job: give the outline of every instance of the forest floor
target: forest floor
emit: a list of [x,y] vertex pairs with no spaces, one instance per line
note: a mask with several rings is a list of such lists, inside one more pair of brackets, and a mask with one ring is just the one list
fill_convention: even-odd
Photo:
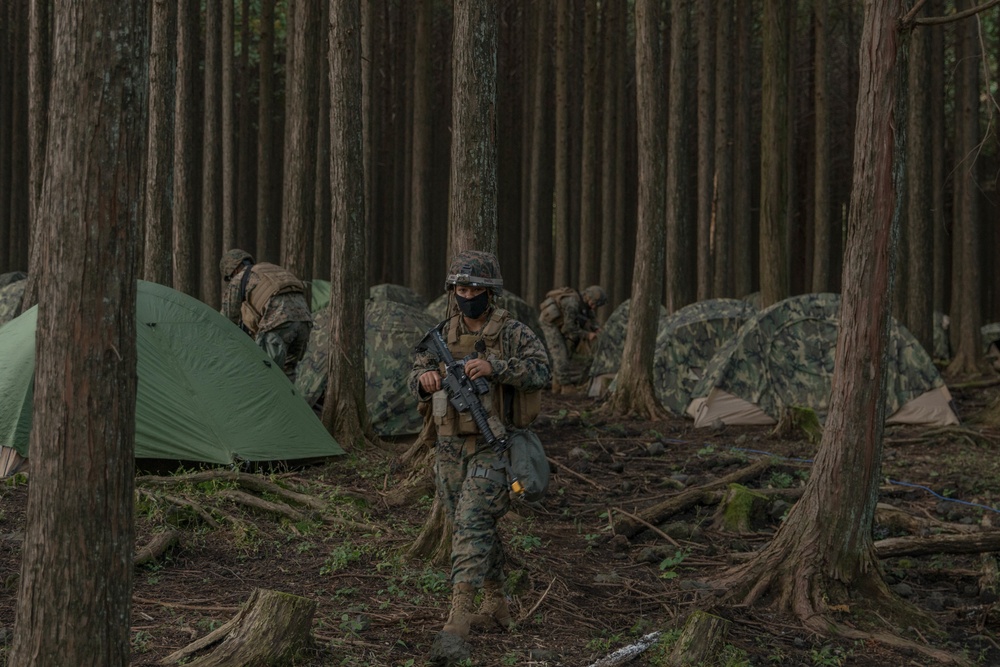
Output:
[[[537,429],[555,466],[548,496],[535,506],[520,503],[502,521],[517,629],[512,633],[479,630],[472,635],[473,665],[587,666],[657,630],[662,641],[628,664],[662,665],[687,615],[711,598],[704,585],[733,565],[737,555],[761,548],[773,535],[808,475],[817,446],[802,439],[775,436],[771,427],[698,429],[682,418],[655,423],[603,418],[598,404],[582,395],[545,395]],[[407,442],[399,442],[390,454],[375,447],[350,453],[328,463],[278,472],[264,478],[323,502],[313,511],[265,489],[255,494],[283,507],[299,506],[300,515],[254,509],[231,492],[239,485],[225,479],[191,480],[165,486],[143,480],[137,506],[138,547],[170,528],[179,532],[177,545],[152,563],[136,567],[132,624],[132,665],[153,665],[233,618],[257,587],[308,597],[317,604],[312,624],[313,645],[296,658],[294,665],[404,666],[425,664],[431,641],[446,619],[450,592],[445,568],[403,555],[423,525],[431,504],[430,487],[403,494],[410,471],[398,462]],[[988,518],[999,524],[1000,490],[1000,431],[975,424],[971,418],[1000,393],[1000,385],[963,388],[952,385],[964,426],[944,431],[892,426],[886,431],[880,500],[914,516],[972,529]],[[1000,665],[1000,605],[979,586],[984,561],[979,555],[934,554],[881,560],[891,589],[933,617],[941,633],[917,636],[903,628],[897,632],[982,665]],[[933,664],[925,655],[872,642],[814,636],[793,619],[756,609],[730,613],[723,665],[866,666]],[[774,491],[751,533],[735,534],[713,528],[717,506],[700,503],[629,539],[615,529],[647,507],[741,469],[769,455],[785,457],[745,485]],[[0,484],[0,665],[4,663],[13,628],[28,484],[20,476]],[[901,534],[898,529],[876,523],[874,539]]]

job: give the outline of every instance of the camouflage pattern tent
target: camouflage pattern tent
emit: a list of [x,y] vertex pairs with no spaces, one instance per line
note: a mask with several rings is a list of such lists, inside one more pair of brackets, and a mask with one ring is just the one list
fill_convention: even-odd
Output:
[[[728,424],[769,424],[777,421],[788,406],[810,407],[823,419],[828,409],[839,320],[839,294],[808,294],[787,299],[760,312],[745,323],[737,334],[713,357],[695,391],[687,412],[694,417],[696,427],[709,426],[717,422]],[[893,320],[891,324],[886,399],[887,423],[935,424],[957,424],[958,420],[951,406],[951,396],[929,355],[910,332]]]
[[[18,314],[23,296],[27,283],[26,276],[14,281],[7,282],[2,286],[0,286],[0,326],[11,320]],[[0,278],[12,275],[10,274],[3,274]]]
[[[365,367],[366,383],[365,398],[375,432],[384,436],[415,434],[421,430],[423,419],[417,410],[417,401],[407,386],[407,376],[412,367],[414,347],[428,330],[438,323],[423,310],[389,300],[367,300],[365,314]],[[314,315],[314,325],[306,354],[298,367],[296,386],[309,405],[315,405],[322,397],[327,387],[326,366],[330,349],[329,326],[330,310],[326,308]]]
[[[619,369],[623,353],[628,324],[630,300],[625,300],[614,310],[602,327],[594,343],[590,368],[590,386],[587,394],[592,397],[598,397],[604,394]],[[666,308],[660,305],[659,318],[660,324],[668,316]]]
[[[501,296],[496,299],[499,307],[509,311],[514,318],[526,325],[535,333],[545,345],[545,340],[539,320],[537,310],[521,298],[508,290],[504,290]],[[449,292],[445,292],[426,307],[426,312],[435,320],[435,324],[447,318],[448,314],[448,302]]]
[[744,322],[757,313],[756,308],[746,301],[737,299],[712,299],[691,304],[664,318],[659,322],[653,371],[654,388],[660,401],[668,410],[682,416],[691,400],[691,394],[715,353],[736,334]]
[[[369,298],[378,301],[392,301],[404,304],[419,309],[425,308],[427,304],[426,298],[405,286],[387,283],[371,286],[369,292]],[[313,313],[321,311],[329,305],[331,285],[329,280],[315,279],[308,284],[310,295],[310,306]]]

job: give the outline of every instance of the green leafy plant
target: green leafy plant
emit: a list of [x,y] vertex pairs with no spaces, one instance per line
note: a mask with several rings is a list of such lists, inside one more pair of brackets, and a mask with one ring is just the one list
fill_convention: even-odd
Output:
[[662,560],[659,565],[661,572],[660,577],[664,579],[671,579],[675,578],[679,575],[674,569],[685,560],[688,555],[687,551],[677,550],[673,555]]
[[133,653],[140,654],[146,653],[150,651],[152,640],[152,636],[148,631],[140,630],[135,633],[131,639],[131,645]]
[[325,560],[323,565],[320,570],[321,575],[331,574],[342,570],[352,563],[360,560],[363,554],[362,549],[349,540],[347,540],[333,549]]
[[784,489],[792,487],[794,483],[794,478],[791,474],[783,472],[774,472],[770,477],[767,484],[770,488]]

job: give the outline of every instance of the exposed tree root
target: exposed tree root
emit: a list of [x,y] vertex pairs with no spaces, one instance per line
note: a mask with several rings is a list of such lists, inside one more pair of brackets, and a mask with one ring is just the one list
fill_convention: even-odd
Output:
[[134,559],[134,565],[139,566],[152,562],[158,559],[179,541],[180,536],[180,532],[176,530],[166,530],[154,535],[150,542],[138,550]]
[[642,378],[628,386],[628,382],[622,382],[623,378],[619,374],[619,383],[616,389],[600,412],[619,417],[633,417],[644,420],[657,421],[668,419],[669,415],[656,396],[651,380],[647,378]]
[[451,536],[453,527],[442,504],[435,498],[430,513],[419,535],[406,551],[406,555],[411,558],[424,559],[436,566],[446,567],[450,564],[451,548]]

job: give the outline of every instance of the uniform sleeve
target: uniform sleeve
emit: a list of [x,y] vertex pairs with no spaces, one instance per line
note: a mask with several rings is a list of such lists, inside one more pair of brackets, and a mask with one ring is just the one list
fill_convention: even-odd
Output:
[[223,296],[221,314],[238,326],[241,322],[241,301],[239,297],[240,284],[243,273],[241,272],[227,283]]
[[546,386],[550,379],[550,368],[547,354],[540,340],[529,327],[518,321],[510,320],[501,332],[503,348],[506,352],[506,358],[501,359],[492,354],[488,355],[487,359],[493,367],[493,376],[499,382],[526,391],[540,390]]
[[420,386],[419,381],[419,377],[429,370],[437,370],[439,365],[432,355],[426,352],[416,352],[414,358],[413,366],[408,379],[408,385],[411,392],[421,401],[426,401],[430,399],[431,395],[424,392]]

